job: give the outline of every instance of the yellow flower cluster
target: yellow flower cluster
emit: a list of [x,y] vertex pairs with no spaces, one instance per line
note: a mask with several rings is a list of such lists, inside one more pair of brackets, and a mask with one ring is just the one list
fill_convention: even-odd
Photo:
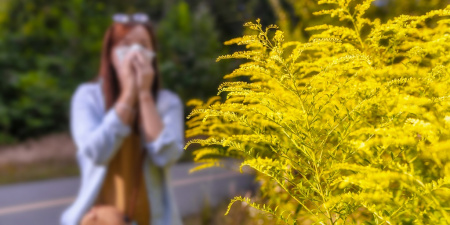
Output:
[[187,138],[195,138],[186,145],[201,145],[195,152],[195,160],[202,163],[198,169],[221,165],[221,159],[230,157],[243,159],[242,166],[248,166],[256,170],[267,205],[253,204],[249,198],[236,197],[232,202],[243,201],[288,224],[360,224],[364,222],[371,224],[450,224],[450,18],[450,7],[433,11],[421,16],[400,16],[383,23],[363,17],[373,0],[320,0],[319,4],[333,4],[335,8],[315,13],[319,15],[327,14],[340,19],[346,26],[321,25],[307,29],[315,33],[307,43],[285,41],[283,33],[275,26],[263,28],[259,21],[245,24],[256,33],[231,40],[225,43],[245,46],[247,50],[224,56],[217,59],[247,59],[239,68],[223,78],[230,80],[219,87],[218,95],[205,102],[193,100],[187,104],[195,108],[189,116]]

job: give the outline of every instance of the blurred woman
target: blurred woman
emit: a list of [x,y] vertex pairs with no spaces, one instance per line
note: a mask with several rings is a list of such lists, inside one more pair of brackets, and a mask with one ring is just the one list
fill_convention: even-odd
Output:
[[115,14],[114,22],[106,32],[103,45],[99,75],[95,82],[86,83],[79,86],[72,98],[71,107],[71,132],[78,149],[77,158],[81,172],[81,185],[76,201],[62,214],[61,223],[65,225],[92,224],[100,224],[177,225],[181,223],[170,188],[169,168],[181,156],[184,143],[183,105],[178,96],[172,92],[160,88],[161,79],[158,69],[156,57],[156,44],[155,35],[148,17],[144,14]]

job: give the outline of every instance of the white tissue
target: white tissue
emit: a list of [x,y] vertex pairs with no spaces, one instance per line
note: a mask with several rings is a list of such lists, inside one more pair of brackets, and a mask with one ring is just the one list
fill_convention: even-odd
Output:
[[119,60],[119,61],[123,61],[123,60],[128,53],[132,51],[140,51],[150,60],[152,60],[155,56],[155,52],[150,50],[149,50],[141,45],[136,43],[135,43],[130,46],[121,46],[116,48],[115,52]]

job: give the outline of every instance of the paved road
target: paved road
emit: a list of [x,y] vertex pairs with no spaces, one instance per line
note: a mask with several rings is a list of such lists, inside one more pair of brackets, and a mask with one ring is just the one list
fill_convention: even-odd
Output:
[[[79,178],[65,178],[53,180],[4,186],[0,186],[0,225],[54,225],[58,224],[59,215],[73,200],[78,190],[79,184]],[[193,164],[178,164],[172,169],[172,174],[175,196],[180,212],[184,216],[198,212],[207,205],[214,206],[236,195],[242,195],[253,189],[254,185],[252,176],[247,174],[242,174],[228,170],[218,168],[210,169],[191,174],[188,174],[189,169],[193,167]]]

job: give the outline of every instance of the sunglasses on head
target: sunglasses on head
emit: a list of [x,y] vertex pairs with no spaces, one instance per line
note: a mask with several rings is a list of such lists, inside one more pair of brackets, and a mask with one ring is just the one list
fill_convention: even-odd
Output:
[[148,15],[144,13],[124,14],[126,13],[118,13],[113,15],[113,21],[119,23],[132,23],[130,22],[139,23],[146,23],[150,21],[150,19]]

